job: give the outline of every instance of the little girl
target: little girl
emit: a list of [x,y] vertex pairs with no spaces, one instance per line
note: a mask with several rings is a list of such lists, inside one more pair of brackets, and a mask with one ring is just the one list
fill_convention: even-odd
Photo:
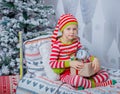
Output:
[[[108,80],[109,76],[107,72],[104,70],[100,70],[100,65],[97,58],[92,56],[92,60],[91,57],[88,58],[91,63],[92,61],[92,65],[94,69],[94,71],[98,72],[93,76],[88,78],[87,78],[77,75],[71,75],[70,72],[70,67],[72,67],[76,69],[76,70],[80,70],[84,65],[85,64],[75,59],[77,50],[81,48],[82,46],[80,42],[78,36],[77,38],[78,28],[78,24],[77,20],[73,15],[69,14],[65,14],[60,17],[60,18],[53,33],[52,40],[52,48],[50,58],[50,63],[49,63],[54,72],[60,75],[60,79],[61,81],[71,85],[78,88],[80,87],[89,88],[101,86],[105,86],[113,84],[113,82],[112,80]],[[58,38],[58,33],[59,29],[62,33],[62,36]]]

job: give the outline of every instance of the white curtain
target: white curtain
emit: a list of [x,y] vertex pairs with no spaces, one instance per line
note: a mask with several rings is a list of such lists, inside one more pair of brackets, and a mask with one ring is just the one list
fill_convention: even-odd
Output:
[[104,51],[104,62],[105,60],[104,64],[109,67],[115,68],[119,68],[120,70],[120,8],[119,3],[120,5],[120,0],[102,0],[101,3],[102,1],[103,14],[105,18],[104,29],[104,49],[103,47]]

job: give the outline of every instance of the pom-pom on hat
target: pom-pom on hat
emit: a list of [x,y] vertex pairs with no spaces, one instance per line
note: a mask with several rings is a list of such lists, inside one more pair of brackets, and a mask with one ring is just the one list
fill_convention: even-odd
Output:
[[53,33],[52,40],[52,42],[55,42],[57,38],[58,33],[59,29],[61,32],[68,26],[74,24],[78,25],[77,19],[71,14],[63,14],[59,19],[57,24]]

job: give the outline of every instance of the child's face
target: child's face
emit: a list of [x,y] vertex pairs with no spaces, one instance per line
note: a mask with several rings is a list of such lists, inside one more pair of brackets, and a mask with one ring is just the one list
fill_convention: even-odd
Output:
[[73,24],[74,25],[70,25],[63,30],[62,36],[69,40],[74,40],[72,39],[76,38],[78,31],[78,26]]

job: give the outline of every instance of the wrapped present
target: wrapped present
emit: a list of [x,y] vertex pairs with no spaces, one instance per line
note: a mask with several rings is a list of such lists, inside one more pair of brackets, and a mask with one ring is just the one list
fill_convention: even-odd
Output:
[[83,69],[79,70],[79,71],[73,68],[70,68],[71,74],[72,75],[79,75],[85,77],[89,77],[95,74],[94,69],[92,66],[92,65],[91,61],[90,63],[85,63]]

